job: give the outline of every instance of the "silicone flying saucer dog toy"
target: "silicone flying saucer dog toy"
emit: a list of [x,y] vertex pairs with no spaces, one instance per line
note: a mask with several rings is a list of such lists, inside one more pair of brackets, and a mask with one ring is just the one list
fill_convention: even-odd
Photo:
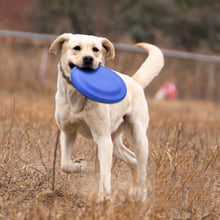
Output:
[[111,104],[119,102],[125,98],[127,91],[126,85],[119,75],[115,73],[115,72],[108,68],[103,66],[99,66],[96,70],[87,70],[76,67],[73,68],[71,72],[71,80],[76,89],[82,94],[88,98],[94,101],[109,104]]

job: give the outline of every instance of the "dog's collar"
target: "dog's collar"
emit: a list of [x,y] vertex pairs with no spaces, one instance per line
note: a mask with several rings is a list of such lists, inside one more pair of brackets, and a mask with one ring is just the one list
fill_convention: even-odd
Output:
[[72,82],[69,76],[66,75],[62,67],[62,65],[61,60],[59,64],[60,70],[61,72],[63,77],[66,81],[67,83],[73,86]]

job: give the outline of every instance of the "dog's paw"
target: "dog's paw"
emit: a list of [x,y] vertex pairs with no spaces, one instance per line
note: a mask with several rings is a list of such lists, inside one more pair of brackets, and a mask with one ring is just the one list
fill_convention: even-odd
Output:
[[62,171],[68,174],[73,173],[81,172],[82,171],[86,168],[87,164],[87,162],[83,159],[77,159],[79,160],[75,160],[73,163],[71,160],[71,163],[65,164],[61,166]]
[[129,196],[134,198],[139,201],[144,202],[146,201],[147,197],[147,189],[145,188],[141,189],[140,187],[135,188],[137,187],[135,187],[131,189],[128,193]]

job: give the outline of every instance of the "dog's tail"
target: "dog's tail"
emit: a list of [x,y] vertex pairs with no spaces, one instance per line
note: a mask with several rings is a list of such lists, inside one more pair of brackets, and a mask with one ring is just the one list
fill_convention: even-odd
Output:
[[135,81],[139,83],[143,88],[147,87],[150,83],[159,73],[163,67],[164,65],[164,57],[162,51],[157,47],[151,44],[145,43],[139,43],[135,45],[144,49],[148,52],[148,56],[147,58],[137,71],[132,77]]

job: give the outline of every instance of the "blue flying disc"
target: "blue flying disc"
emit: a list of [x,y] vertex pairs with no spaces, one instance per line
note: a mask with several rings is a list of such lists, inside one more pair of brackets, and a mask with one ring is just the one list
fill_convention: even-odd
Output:
[[109,104],[111,104],[119,102],[125,98],[127,91],[126,85],[119,75],[115,73],[115,72],[108,68],[103,66],[99,66],[96,70],[87,70],[76,67],[73,68],[71,72],[71,80],[75,88],[82,94],[88,98],[94,101]]

